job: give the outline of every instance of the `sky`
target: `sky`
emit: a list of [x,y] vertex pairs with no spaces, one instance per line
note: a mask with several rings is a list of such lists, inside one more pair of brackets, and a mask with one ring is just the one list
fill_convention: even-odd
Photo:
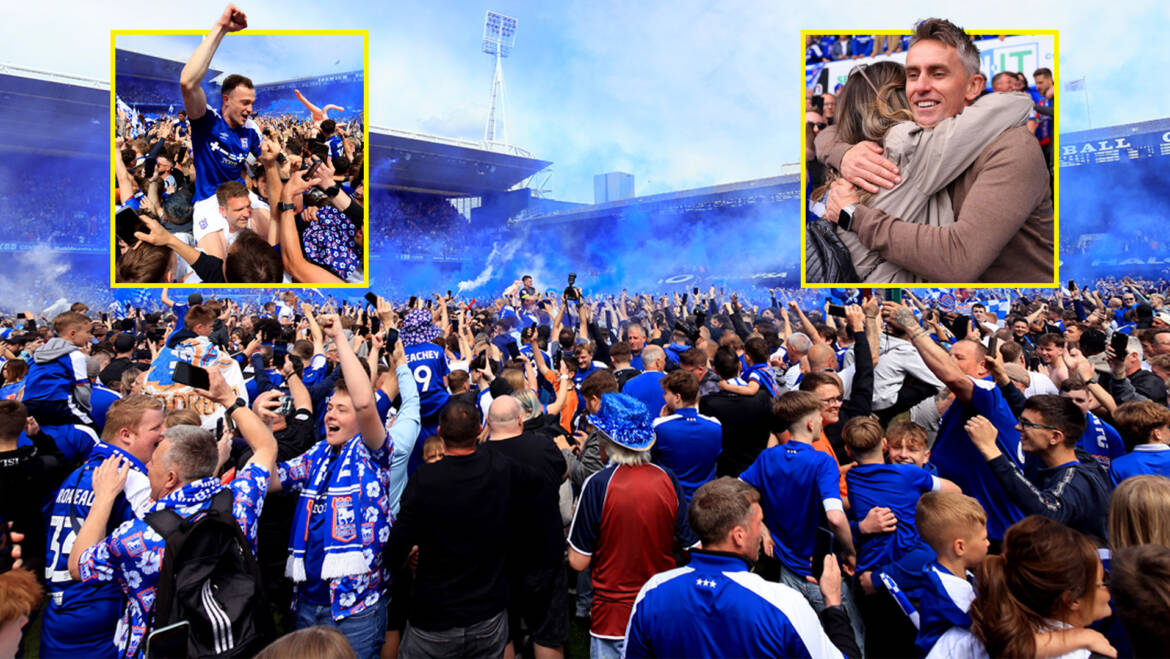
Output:
[[[347,35],[248,35],[244,33],[223,40],[214,57],[211,68],[228,74],[236,72],[246,73],[257,85],[304,77],[318,76],[364,69],[363,37]],[[118,35],[116,48],[185,62],[203,39],[200,35]]]
[[[803,51],[800,30],[831,31],[906,30],[918,19],[941,15],[977,34],[1009,30],[1060,29],[1058,84],[1085,77],[1093,128],[1156,119],[1170,115],[1170,86],[1150,83],[1164,78],[1163,59],[1154,48],[1170,25],[1170,2],[1133,0],[1103,12],[1100,3],[997,0],[943,6],[936,2],[875,3],[845,0],[830,4],[756,0],[625,2],[610,0],[550,2],[527,0],[314,3],[282,0],[262,0],[239,5],[255,29],[370,29],[371,124],[472,140],[483,139],[494,60],[480,51],[484,13],[488,9],[518,18],[515,50],[504,63],[506,122],[510,142],[555,165],[538,182],[552,198],[591,203],[593,174],[612,170],[634,173],[638,195],[777,176],[799,161]],[[47,2],[11,4],[0,27],[0,62],[107,80],[110,29],[209,29],[223,7],[209,3],[165,3],[122,0],[115,4]],[[294,52],[239,66],[259,80],[281,69],[309,70],[319,62],[328,68],[338,58],[331,48],[328,53]],[[1065,92],[1059,106],[1061,132],[1089,129],[1085,93]],[[212,66],[225,69],[228,52]]]

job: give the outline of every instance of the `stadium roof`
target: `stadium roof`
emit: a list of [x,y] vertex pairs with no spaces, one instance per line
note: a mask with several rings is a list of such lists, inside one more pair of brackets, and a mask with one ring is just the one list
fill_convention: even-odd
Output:
[[[177,83],[185,63],[177,61],[123,49],[115,49],[115,73],[173,82]],[[213,80],[224,72],[210,68],[203,80]]]
[[511,153],[487,149],[479,142],[452,139],[371,126],[370,186],[440,195],[448,197],[475,197],[494,192],[504,192],[549,166],[551,162],[533,158],[521,150],[513,149]]
[[1062,132],[1059,137],[1061,143],[1080,143],[1113,139],[1135,135],[1170,131],[1170,117],[1142,122],[1112,126],[1074,132]]
[[718,185],[633,198],[543,214],[535,214],[509,220],[510,223],[539,222],[543,224],[575,222],[612,217],[632,208],[645,213],[663,214],[710,210],[717,208],[730,208],[777,202],[799,196],[800,175],[787,175]]
[[90,155],[107,159],[110,147],[109,128],[109,95],[107,83],[73,76],[0,65],[0,149],[7,150],[48,152],[57,151],[74,155]]

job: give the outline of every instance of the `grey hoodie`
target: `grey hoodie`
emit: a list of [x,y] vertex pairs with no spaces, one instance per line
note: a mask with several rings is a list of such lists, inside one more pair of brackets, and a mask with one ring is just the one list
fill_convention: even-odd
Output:
[[[60,337],[53,337],[47,341],[45,345],[34,352],[33,359],[36,364],[44,365],[80,349],[76,345]],[[87,411],[91,409],[90,399],[91,395],[91,384],[74,386],[74,397],[80,406]]]

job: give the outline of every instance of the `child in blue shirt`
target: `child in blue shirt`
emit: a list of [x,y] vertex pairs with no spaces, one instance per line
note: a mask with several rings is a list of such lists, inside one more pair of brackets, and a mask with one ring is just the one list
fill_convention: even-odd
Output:
[[34,358],[25,381],[23,400],[31,416],[42,426],[93,425],[90,415],[90,384],[88,376],[86,355],[79,349],[92,343],[92,321],[82,314],[70,311],[57,315],[53,324],[56,335],[34,353]]
[[986,513],[980,503],[974,498],[956,492],[930,492],[920,497],[914,518],[920,535],[936,554],[936,559],[925,566],[919,609],[920,617],[918,637],[915,642],[922,654],[927,654],[944,632],[955,626],[970,628],[970,618],[967,612],[975,596],[971,571],[986,558],[989,547]]
[[936,491],[959,492],[959,488],[951,482],[940,478],[913,464],[886,464],[884,455],[887,443],[881,425],[871,417],[857,417],[847,422],[842,431],[842,440],[857,463],[846,475],[852,519],[863,520],[873,508],[888,508],[899,521],[893,531],[860,535],[858,539],[858,572],[866,596],[859,603],[869,636],[865,646],[877,656],[905,656],[914,652],[915,629],[907,615],[891,605],[890,597],[902,593],[912,602],[918,599],[921,579],[917,578],[926,564],[935,559],[935,554],[922,539],[913,521],[918,501],[922,493]]
[[1170,476],[1170,428],[1170,409],[1151,401],[1133,401],[1122,404],[1113,413],[1112,417],[1126,441],[1136,444],[1131,452],[1112,461],[1111,476],[1116,484],[1132,476],[1147,474]]

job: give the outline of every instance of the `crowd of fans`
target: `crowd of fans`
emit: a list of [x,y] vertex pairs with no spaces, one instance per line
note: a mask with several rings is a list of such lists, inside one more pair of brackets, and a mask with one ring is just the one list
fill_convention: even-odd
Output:
[[[11,219],[0,242],[16,242],[37,243],[63,247],[94,244],[97,238],[106,236],[104,185],[104,169],[70,161],[71,167],[63,170],[57,158],[26,158],[18,161],[9,160],[0,166],[0,176],[15,184],[0,194],[0,214]],[[38,189],[38,194],[21,193],[16,191]],[[49,180],[55,181],[55,185],[44,185]]]
[[141,105],[160,106],[176,106],[181,108],[183,102],[177,82],[173,80],[167,81],[151,78],[129,75],[120,75],[116,77],[115,88],[117,96],[135,106]]
[[471,237],[472,226],[446,198],[405,192],[377,191],[371,205],[371,249],[383,253],[448,257],[458,257],[466,255],[471,245],[477,244]]
[[235,73],[221,81],[219,107],[214,107],[202,85],[221,37],[246,26],[246,15],[230,5],[184,67],[177,83],[182,107],[175,115],[146,116],[131,105],[139,99],[118,97],[115,158],[118,248],[115,281],[122,283],[340,283],[364,281],[364,148],[360,107],[347,109],[359,119],[343,123],[327,116],[332,104],[319,108],[295,89],[290,92],[311,118],[257,113],[255,87],[249,78]]
[[[519,656],[563,655],[573,617],[589,628],[592,656],[1161,656],[1170,643],[1163,620],[1170,591],[1170,550],[1162,521],[1170,513],[1169,282],[1126,279],[1056,290],[892,292],[888,301],[856,291],[816,302],[806,292],[775,290],[757,301],[712,288],[667,296],[547,294],[526,276],[486,303],[437,294],[394,301],[371,295],[360,305],[302,301],[288,291],[256,308],[194,294],[158,312],[99,313],[79,303],[49,319],[32,313],[0,319],[0,512],[7,533],[0,568],[1,654],[13,654],[27,619],[40,618],[39,653],[97,655],[256,653],[286,632],[263,656],[312,647],[318,656],[501,656],[509,644]],[[217,548],[214,575],[178,555],[180,543]]]
[[[912,35],[869,35],[832,34],[828,35],[805,35],[806,64],[811,65],[826,62],[865,58],[903,52],[908,48]],[[974,41],[989,39],[1004,38],[993,35],[972,35]]]
[[339,109],[335,112],[330,112],[329,116],[340,123],[347,120],[361,121],[360,112],[354,112],[364,106],[364,78],[361,72],[346,74],[336,74],[325,79],[301,80],[278,84],[263,85],[258,91],[256,102],[256,113],[272,115],[290,114],[302,118],[311,118],[312,114],[297,97],[296,92],[300,91],[311,99],[325,100]]

